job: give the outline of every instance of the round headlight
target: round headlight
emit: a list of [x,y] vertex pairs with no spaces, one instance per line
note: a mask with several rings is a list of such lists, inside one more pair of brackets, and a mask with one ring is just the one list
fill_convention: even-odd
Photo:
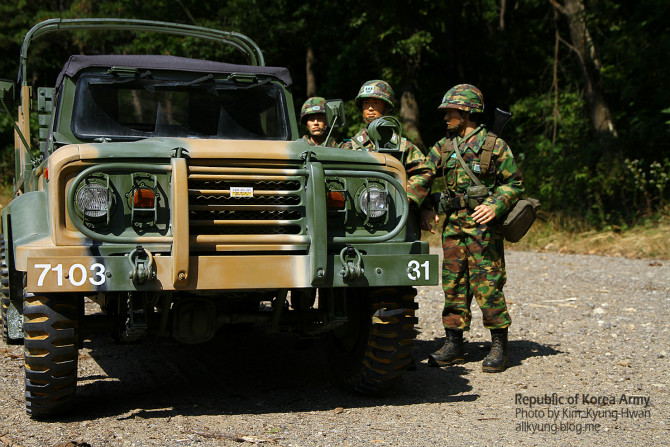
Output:
[[78,208],[83,215],[85,219],[100,220],[105,218],[109,212],[112,204],[112,197],[108,188],[104,185],[97,183],[86,183],[77,191],[76,198],[76,204]]
[[387,211],[387,192],[377,185],[371,185],[363,191],[360,196],[360,207],[364,214],[368,215],[371,218],[378,218],[384,216]]

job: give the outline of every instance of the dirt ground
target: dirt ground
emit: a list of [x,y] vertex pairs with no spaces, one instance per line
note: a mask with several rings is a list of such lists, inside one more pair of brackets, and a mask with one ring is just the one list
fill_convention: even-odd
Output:
[[131,347],[112,344],[102,337],[86,341],[81,351],[76,410],[65,418],[45,422],[33,421],[24,413],[22,347],[0,344],[0,447],[199,446],[225,446],[242,445],[295,446],[578,445],[670,445],[669,355],[670,351],[670,260],[633,260],[624,258],[507,251],[508,283],[505,290],[513,321],[510,331],[510,369],[498,375],[481,372],[481,360],[488,354],[488,333],[481,326],[481,314],[473,303],[473,326],[467,337],[467,364],[444,368],[428,367],[426,356],[440,346],[443,334],[439,318],[443,298],[439,287],[420,289],[418,335],[414,350],[417,369],[406,374],[397,388],[381,399],[349,394],[332,385],[320,342],[302,346],[288,336],[268,336],[258,330],[222,331],[213,342],[191,347],[156,338]]

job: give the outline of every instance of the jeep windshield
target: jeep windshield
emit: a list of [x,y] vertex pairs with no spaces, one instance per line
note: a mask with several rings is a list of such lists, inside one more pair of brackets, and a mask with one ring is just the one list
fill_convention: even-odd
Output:
[[287,140],[290,134],[282,88],[268,81],[241,82],[215,79],[212,75],[195,74],[190,78],[161,78],[147,72],[139,76],[121,76],[109,74],[83,75],[78,79],[72,121],[72,132],[81,140],[92,140],[103,137],[115,140],[133,140],[150,137],[176,137],[267,140]]

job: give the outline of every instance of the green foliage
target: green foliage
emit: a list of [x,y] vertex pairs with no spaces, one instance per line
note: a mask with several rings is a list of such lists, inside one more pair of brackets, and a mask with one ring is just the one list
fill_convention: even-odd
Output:
[[[670,114],[670,108],[667,108],[661,111],[663,112],[661,113]],[[666,121],[665,120],[665,125],[666,124],[670,126],[670,119]]]
[[[587,132],[588,122],[584,119],[583,110],[584,105],[578,94],[571,92],[566,92],[559,95],[559,116],[553,116],[554,99],[547,95],[527,97],[516,102],[511,108],[513,115],[513,126],[509,130],[512,134],[508,139],[519,161],[524,177],[529,195],[536,195],[543,202],[543,206],[550,209],[562,209],[575,198],[580,198],[581,208],[578,212],[584,212],[584,206],[589,208],[586,198],[581,196],[590,180],[588,166],[583,164],[583,155],[581,144],[583,135]],[[553,127],[557,125],[557,141],[552,143]]]

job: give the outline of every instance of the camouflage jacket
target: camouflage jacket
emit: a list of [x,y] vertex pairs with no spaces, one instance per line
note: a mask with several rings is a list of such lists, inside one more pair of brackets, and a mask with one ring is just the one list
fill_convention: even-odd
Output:
[[[331,138],[328,143],[327,147],[336,148],[342,147],[341,143],[336,142],[335,138]],[[310,139],[310,135],[306,134],[304,135],[303,135],[301,139],[306,141],[309,145],[314,146],[318,146]]]
[[[453,146],[457,143],[463,160],[492,194],[481,203],[491,206],[496,215],[495,223],[510,210],[524,190],[522,177],[508,144],[499,137],[495,142],[489,167],[485,173],[481,173],[480,158],[482,148],[488,133],[485,128],[481,127],[464,140],[458,137],[451,139],[446,137],[440,140],[433,146],[424,160],[408,169],[408,196],[420,206],[428,195],[434,179],[441,176],[445,177],[446,190],[452,197],[465,194],[467,188],[475,185],[457,159]],[[486,225],[477,225],[469,214],[473,211],[466,209],[452,211],[445,225],[445,233],[457,234],[461,233],[480,234],[486,229]]]

